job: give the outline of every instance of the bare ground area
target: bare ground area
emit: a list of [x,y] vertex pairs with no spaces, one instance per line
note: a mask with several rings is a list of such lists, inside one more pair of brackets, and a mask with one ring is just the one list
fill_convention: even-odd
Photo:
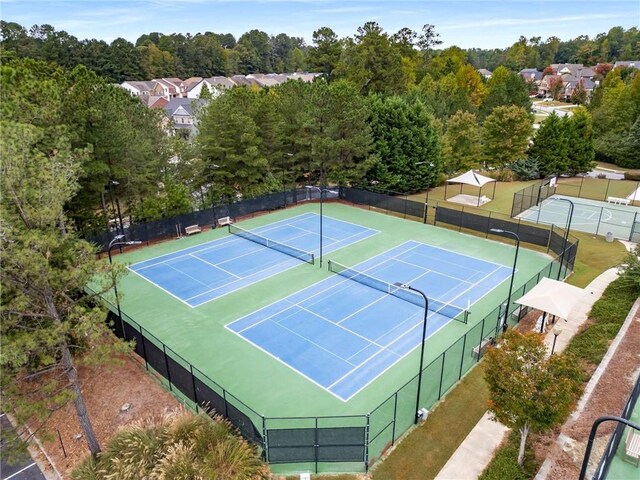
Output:
[[[547,479],[556,480],[578,477],[590,431],[595,419],[603,415],[620,415],[640,370],[640,310],[635,317],[591,395],[585,407],[576,420],[569,419],[561,428],[541,436],[534,438],[534,453],[541,464],[547,457],[552,463]],[[615,427],[612,423],[605,423],[599,429],[591,456],[590,468],[595,468],[603,453],[609,438]]]
[[[120,427],[137,420],[157,416],[180,406],[179,402],[145,371],[144,366],[132,357],[127,355],[120,356],[117,365],[88,367],[78,369],[85,401],[98,439],[102,448]],[[84,437],[80,436],[82,431],[77,420],[73,403],[68,403],[64,408],[56,412],[50,420],[48,428],[54,435],[55,439],[42,445],[64,479],[70,478],[71,471],[89,454]],[[127,411],[120,411],[123,404],[129,404]]]

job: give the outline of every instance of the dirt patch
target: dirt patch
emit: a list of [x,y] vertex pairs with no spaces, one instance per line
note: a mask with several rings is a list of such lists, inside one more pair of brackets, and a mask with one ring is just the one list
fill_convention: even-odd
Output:
[[[118,357],[117,366],[80,367],[78,371],[85,402],[97,437],[102,448],[120,427],[128,424],[135,420],[158,416],[179,406],[179,402],[145,371],[144,366],[131,356],[126,355]],[[44,448],[64,478],[70,478],[70,473],[89,453],[83,436],[78,437],[82,432],[76,416],[73,402],[53,414],[47,429],[54,434],[55,440],[44,443]],[[124,404],[130,405],[128,409],[121,411]]]
[[[575,421],[570,419],[563,425],[557,442],[549,442],[547,436],[537,438],[534,445],[536,457],[542,461],[547,458],[553,461],[547,479],[578,478],[591,427],[596,418],[605,415],[620,415],[632,389],[640,370],[640,310],[635,317],[591,395],[586,406]],[[590,468],[595,468],[603,454],[610,436],[616,425],[608,422],[599,427],[591,456]]]

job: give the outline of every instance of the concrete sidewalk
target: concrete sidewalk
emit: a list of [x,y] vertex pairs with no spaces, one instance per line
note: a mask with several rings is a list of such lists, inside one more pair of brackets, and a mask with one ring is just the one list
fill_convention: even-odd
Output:
[[[454,453],[436,477],[436,480],[476,480],[492,459],[495,451],[502,442],[509,429],[497,422],[491,420],[487,411]],[[604,272],[591,282],[586,288],[583,296],[566,322],[560,319],[556,325],[563,329],[556,340],[555,351],[560,352],[564,350],[572,338],[587,319],[593,304],[599,299],[606,288],[618,275],[616,267]],[[553,328],[546,333],[545,342],[550,352],[554,339]]]

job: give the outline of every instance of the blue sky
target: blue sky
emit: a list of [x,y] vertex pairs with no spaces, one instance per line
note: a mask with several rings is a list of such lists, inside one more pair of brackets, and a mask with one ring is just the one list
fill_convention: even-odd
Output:
[[553,35],[565,40],[584,34],[592,37],[615,26],[631,27],[640,25],[640,0],[576,0],[562,1],[515,0],[507,1],[477,0],[456,1],[434,0],[348,0],[340,1],[318,0],[34,0],[0,0],[0,16],[2,20],[16,22],[28,28],[34,24],[48,23],[79,38],[98,38],[109,42],[120,36],[134,42],[141,34],[156,31],[166,33],[230,32],[237,37],[254,28],[273,34],[284,33],[302,37],[310,44],[313,31],[323,26],[329,26],[341,37],[353,35],[358,27],[368,21],[376,21],[388,32],[392,33],[403,27],[419,30],[426,23],[434,24],[445,46],[457,45],[464,48],[504,48],[515,42],[519,36],[540,36],[543,40]]

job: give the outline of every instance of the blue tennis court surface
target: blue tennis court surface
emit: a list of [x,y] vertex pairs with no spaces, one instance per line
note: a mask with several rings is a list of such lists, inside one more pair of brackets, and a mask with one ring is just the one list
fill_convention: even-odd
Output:
[[[195,307],[278,273],[301,264],[301,259],[236,235],[229,236],[131,265],[129,269],[191,307]],[[251,230],[267,239],[280,242],[281,246],[313,253],[319,252],[319,215],[312,213],[307,213]],[[376,234],[377,231],[351,223],[323,216],[323,253],[329,253]]]
[[431,335],[452,320],[451,311],[462,312],[510,276],[511,268],[413,241],[409,241],[353,267],[374,280],[368,285],[342,275],[335,275],[227,325],[229,329],[341,399],[346,401],[420,344],[422,334],[423,306],[372,287],[373,282],[393,284],[397,282],[405,283],[424,291],[430,300],[427,335]]

